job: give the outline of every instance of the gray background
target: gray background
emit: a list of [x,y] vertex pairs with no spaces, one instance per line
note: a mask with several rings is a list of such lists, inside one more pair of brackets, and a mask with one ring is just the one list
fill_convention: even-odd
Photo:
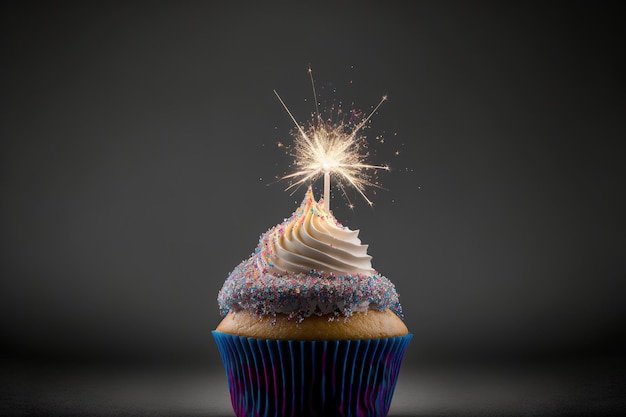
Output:
[[373,210],[359,199],[351,212],[337,193],[332,203],[336,216],[369,244],[374,266],[396,284],[414,340],[405,360],[408,368],[424,363],[501,359],[521,363],[525,358],[602,357],[624,352],[626,244],[623,141],[626,136],[622,23],[616,1],[567,3],[525,2],[436,2],[228,3],[192,2],[108,4],[3,2],[1,7],[0,124],[0,322],[2,356],[8,361],[41,362],[190,364],[218,367],[219,358],[209,332],[219,323],[216,295],[228,273],[253,250],[260,234],[292,213],[305,190],[290,196],[274,178],[287,170],[289,161],[276,146],[277,141],[289,142],[292,124],[271,90],[277,89],[299,120],[306,121],[313,107],[307,67],[312,66],[321,100],[341,99],[367,111],[385,93],[390,97],[373,119],[368,135],[384,134],[388,142],[377,148],[378,162],[390,162],[393,171],[380,176],[385,189],[373,196]]

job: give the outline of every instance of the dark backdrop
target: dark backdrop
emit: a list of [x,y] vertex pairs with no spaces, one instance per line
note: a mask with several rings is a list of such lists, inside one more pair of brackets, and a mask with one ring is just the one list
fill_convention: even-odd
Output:
[[289,168],[276,142],[288,142],[292,124],[271,90],[277,89],[299,120],[307,120],[313,107],[307,69],[311,64],[321,99],[343,99],[367,110],[385,93],[390,97],[373,119],[368,135],[384,135],[387,143],[376,148],[394,170],[380,176],[385,189],[372,194],[374,209],[359,200],[351,212],[337,193],[332,203],[339,221],[360,231],[377,268],[396,284],[414,340],[406,360],[552,355],[607,354],[621,351],[626,323],[626,244],[624,176],[625,100],[622,23],[616,2],[341,2],[324,3],[210,2],[52,3],[2,2],[0,17],[0,187],[0,325],[3,355],[8,358],[115,360],[150,358],[217,364],[218,356],[209,332],[219,323],[216,294],[232,268],[251,253],[260,234],[289,215],[302,198],[303,189],[290,196],[274,178]]

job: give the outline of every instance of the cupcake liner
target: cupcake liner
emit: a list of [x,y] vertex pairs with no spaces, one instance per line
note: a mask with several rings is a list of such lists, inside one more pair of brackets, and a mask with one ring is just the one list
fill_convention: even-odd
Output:
[[387,415],[397,380],[401,362],[412,335],[391,338],[363,340],[327,341],[292,341],[257,339],[231,335],[212,331],[225,367],[232,404],[236,417],[251,416],[359,416],[374,416],[383,417]]

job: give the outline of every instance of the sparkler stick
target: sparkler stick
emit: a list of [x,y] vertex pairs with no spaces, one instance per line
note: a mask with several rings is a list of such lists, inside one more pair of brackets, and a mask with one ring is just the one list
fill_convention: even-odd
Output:
[[330,174],[328,171],[324,173],[324,206],[326,211],[330,213]]

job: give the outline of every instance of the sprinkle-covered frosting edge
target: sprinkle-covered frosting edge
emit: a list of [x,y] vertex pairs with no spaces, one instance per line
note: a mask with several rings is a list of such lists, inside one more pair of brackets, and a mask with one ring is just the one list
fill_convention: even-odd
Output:
[[343,273],[339,271],[326,272],[313,268],[307,271],[288,271],[277,269],[273,258],[275,254],[274,245],[280,234],[295,222],[302,222],[305,216],[319,216],[322,220],[334,222],[336,226],[350,233],[354,233],[340,224],[331,214],[322,209],[322,201],[316,203],[310,188],[301,206],[284,222],[270,229],[262,235],[256,248],[249,258],[243,261],[230,273],[218,295],[220,313],[223,317],[231,310],[236,311],[245,310],[259,316],[274,316],[285,313],[291,321],[301,322],[308,316],[327,316],[330,322],[339,318],[348,319],[354,312],[362,312],[372,309],[383,311],[390,308],[398,317],[404,318],[395,285],[372,268],[370,273]]

